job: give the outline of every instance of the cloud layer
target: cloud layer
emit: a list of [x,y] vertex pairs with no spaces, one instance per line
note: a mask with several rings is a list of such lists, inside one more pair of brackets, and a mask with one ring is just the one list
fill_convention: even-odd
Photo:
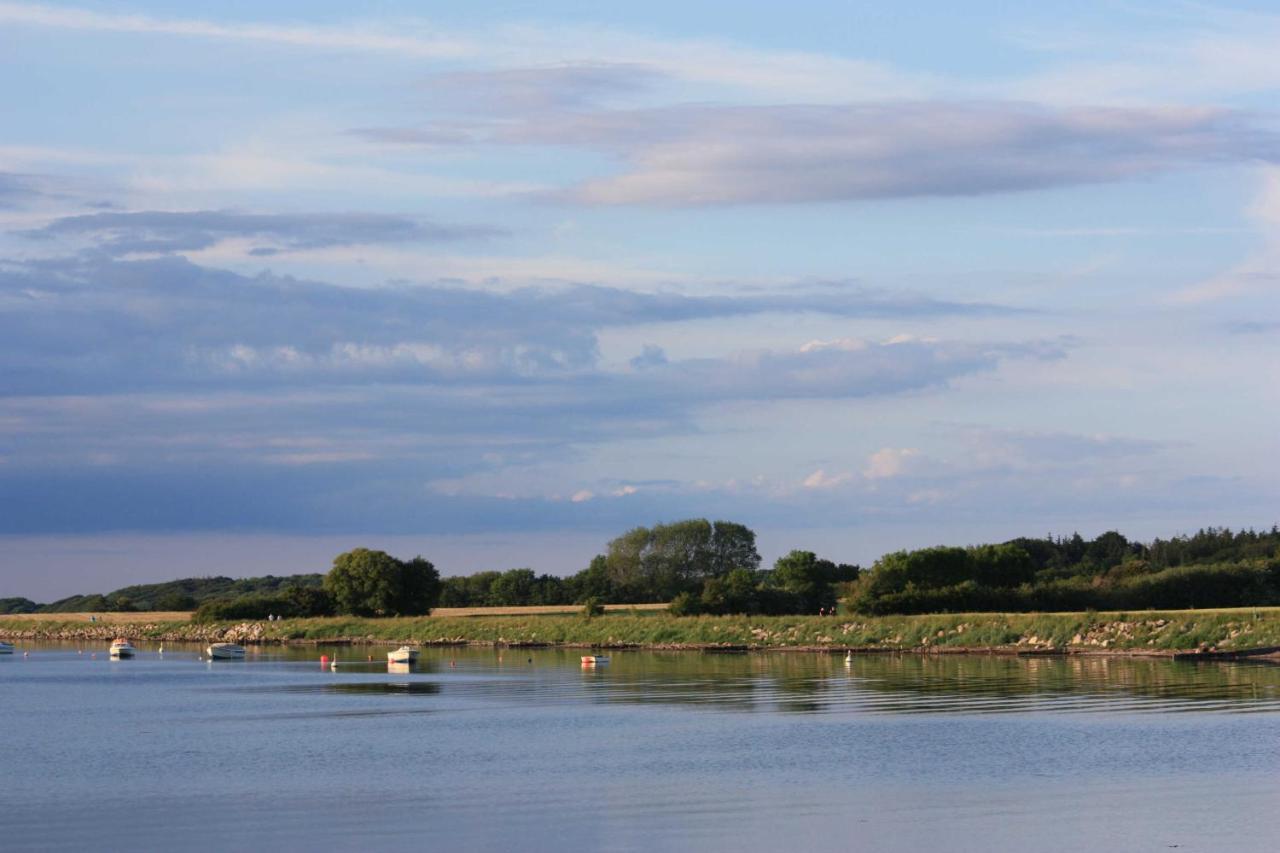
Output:
[[24,236],[34,239],[81,237],[89,240],[101,251],[112,256],[146,253],[174,253],[208,249],[230,238],[261,242],[250,253],[263,256],[280,251],[389,243],[438,243],[503,236],[503,229],[480,226],[441,225],[393,215],[359,213],[262,214],[223,211],[142,211],[134,212],[103,212],[59,218],[40,228],[27,231]]
[[[730,106],[693,104],[650,109],[577,111],[533,120],[473,126],[461,136],[473,143],[590,147],[614,155],[623,163],[622,173],[588,180],[566,190],[563,197],[588,204],[645,204],[679,206],[798,203],[927,196],[969,196],[1134,179],[1205,164],[1277,159],[1280,139],[1247,115],[1213,108],[1050,108],[1022,102],[931,101],[821,105]],[[386,142],[440,141],[436,136],[417,137],[411,129],[362,130],[364,136]]]

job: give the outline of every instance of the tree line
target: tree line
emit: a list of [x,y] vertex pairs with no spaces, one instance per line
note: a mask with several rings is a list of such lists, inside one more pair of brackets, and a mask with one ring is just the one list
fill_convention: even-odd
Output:
[[124,610],[196,610],[200,620],[341,615],[421,615],[438,606],[465,607],[670,602],[674,613],[814,613],[835,609],[838,599],[861,614],[886,614],[938,612],[1177,608],[1280,604],[1280,528],[1261,531],[1208,527],[1192,535],[1139,543],[1111,530],[1088,541],[1080,536],[1013,539],[1002,543],[963,547],[941,546],[885,554],[867,571],[795,549],[764,570],[752,529],[732,521],[685,520],[632,529],[616,537],[582,570],[565,578],[522,568],[441,579],[432,564],[419,556],[407,561],[361,547],[337,556],[329,573],[243,579],[214,577],[126,587],[106,595],[75,596],[42,606],[24,598],[0,599],[0,613]]
[[1020,538],[999,544],[964,547],[943,546],[891,553],[880,558],[859,580],[845,589],[850,605],[858,612],[869,614],[898,614],[943,612],[1168,609],[1271,605],[1280,603],[1280,528],[1260,531],[1210,527],[1189,536],[1158,539],[1149,544],[1131,541],[1117,531],[1108,531],[1089,541],[1077,534],[1070,537]]

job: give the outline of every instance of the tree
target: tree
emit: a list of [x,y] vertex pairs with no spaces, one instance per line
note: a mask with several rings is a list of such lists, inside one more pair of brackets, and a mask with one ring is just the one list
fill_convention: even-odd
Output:
[[836,574],[836,566],[831,561],[817,558],[813,552],[794,550],[775,561],[772,577],[773,583],[797,597],[800,612],[812,613],[820,609],[833,608],[836,604],[836,596],[832,585]]
[[512,569],[499,575],[491,587],[491,594],[494,604],[512,606],[530,605],[537,577],[532,569],[525,569]]
[[745,614],[758,612],[757,593],[758,581],[755,573],[743,568],[737,568],[721,577],[712,577],[705,581],[701,597],[701,610],[710,613],[726,613]]
[[744,525],[727,521],[717,521],[713,523],[712,542],[711,574],[718,577],[724,576],[737,569],[741,569],[753,572],[759,568],[761,560],[756,548],[754,531]]
[[688,519],[648,528],[637,527],[610,541],[605,560],[609,578],[619,596],[634,601],[668,601],[681,592],[699,591],[706,579],[722,577],[736,569],[755,571],[761,561],[755,547],[755,533],[743,525],[725,521],[710,522],[705,519]]
[[400,584],[399,597],[394,609],[397,615],[428,615],[432,608],[436,606],[440,593],[440,581],[438,572],[430,562],[420,556],[416,556],[409,561],[400,563]]
[[605,558],[609,582],[618,592],[621,597],[631,597],[635,601],[643,600],[650,585],[646,573],[645,557],[650,541],[650,531],[644,527],[637,527],[617,537],[608,543],[607,553]]
[[608,602],[618,602],[616,591],[609,572],[608,558],[603,555],[598,555],[591,560],[588,567],[566,580],[566,592],[574,602],[582,603],[589,598],[596,598]]
[[358,548],[337,556],[323,584],[338,611],[360,616],[405,615],[428,614],[438,599],[440,588],[438,573],[430,562],[420,557],[403,562],[382,551]]

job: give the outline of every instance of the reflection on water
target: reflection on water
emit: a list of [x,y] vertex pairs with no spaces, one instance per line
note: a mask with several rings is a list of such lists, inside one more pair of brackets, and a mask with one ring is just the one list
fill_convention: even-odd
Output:
[[1271,850],[1280,826],[1280,804],[1270,783],[1280,757],[1280,666],[1258,663],[1086,657],[854,656],[791,653],[730,655],[664,652],[611,652],[609,666],[582,668],[580,651],[430,648],[412,665],[387,663],[382,648],[252,648],[245,663],[201,662],[196,647],[146,648],[128,663],[90,657],[71,644],[35,644],[30,658],[0,659],[0,707],[7,731],[1,768],[20,768],[22,808],[0,809],[0,840],[8,850],[163,849],[181,836],[189,849],[422,849],[427,838],[438,849],[849,850],[912,851],[945,845],[949,851],[1142,849]]
[[[1031,712],[1048,713],[1252,712],[1280,710],[1280,667],[1267,663],[1220,662],[1200,664],[1168,660],[1094,657],[1046,657],[863,655],[846,662],[835,656],[809,654],[713,655],[638,652],[615,654],[609,667],[582,667],[578,680],[535,677],[536,666],[564,665],[564,655],[540,651],[533,666],[513,671],[499,666],[486,669],[501,678],[464,680],[450,687],[458,696],[500,698],[519,695],[522,702],[548,704],[583,701],[708,707],[723,710],[804,713],[981,714]],[[480,662],[472,655],[463,655],[473,673]]]

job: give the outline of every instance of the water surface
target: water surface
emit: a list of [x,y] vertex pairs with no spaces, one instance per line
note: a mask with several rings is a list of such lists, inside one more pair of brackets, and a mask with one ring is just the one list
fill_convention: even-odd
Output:
[[[1275,850],[1280,836],[1280,668],[1262,664],[1080,658],[862,656],[852,660],[808,654],[613,653],[609,666],[583,670],[576,651],[428,649],[414,671],[389,673],[383,647],[264,649],[242,662],[200,661],[197,647],[146,647],[135,660],[108,661],[102,648],[30,643],[0,662],[0,716],[5,723],[0,844],[5,850],[272,849],[606,850],[857,850],[876,851]],[[338,671],[320,667],[320,654],[339,658]]]

